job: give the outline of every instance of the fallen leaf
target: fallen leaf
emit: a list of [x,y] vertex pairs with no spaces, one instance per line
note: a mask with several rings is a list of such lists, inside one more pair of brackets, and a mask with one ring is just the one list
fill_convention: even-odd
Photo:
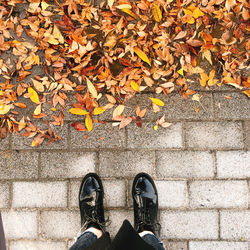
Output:
[[78,122],[75,122],[70,125],[73,127],[78,131],[87,131],[86,127],[82,124]]
[[106,109],[102,107],[98,107],[94,109],[93,114],[96,115],[102,114],[102,113],[106,111]]
[[87,113],[85,120],[85,125],[89,133],[93,128],[93,122],[90,115],[88,114]]
[[91,81],[87,78],[86,79],[88,88],[90,92],[93,96],[95,98],[97,98],[98,95],[96,89]]
[[125,106],[123,105],[119,105],[114,109],[113,114],[113,118],[117,117],[117,116],[121,115],[125,108]]
[[30,95],[30,100],[35,103],[37,104],[41,101],[39,101],[39,97],[37,93],[32,87],[28,87],[28,92]]
[[162,19],[162,14],[161,10],[158,5],[154,4],[153,5],[152,11],[153,15],[153,16],[156,22],[160,22]]
[[4,115],[8,113],[10,110],[11,106],[10,105],[0,104],[0,115]]
[[150,100],[154,103],[159,106],[164,106],[164,102],[157,98],[153,98],[149,97]]
[[78,108],[72,108],[68,110],[70,111],[69,112],[76,115],[86,115],[90,113],[85,110]]
[[140,90],[139,86],[135,81],[131,81],[130,84],[133,89],[138,92],[140,92]]
[[142,50],[137,47],[134,47],[134,51],[138,56],[139,57],[145,62],[149,64],[151,67],[151,64],[148,57],[147,56]]

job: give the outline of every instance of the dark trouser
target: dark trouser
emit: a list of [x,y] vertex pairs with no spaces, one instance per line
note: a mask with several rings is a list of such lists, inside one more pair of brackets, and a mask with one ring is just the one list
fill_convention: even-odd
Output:
[[1,212],[0,213],[0,250],[6,250],[5,238],[4,234],[3,225],[2,221]]
[[108,233],[103,234],[101,238],[97,239],[96,235],[90,232],[85,232],[79,236],[74,244],[69,250],[127,250],[165,250],[163,244],[157,236],[151,234],[147,234],[142,237],[140,237],[138,233],[134,230],[130,223],[126,219],[112,242]]

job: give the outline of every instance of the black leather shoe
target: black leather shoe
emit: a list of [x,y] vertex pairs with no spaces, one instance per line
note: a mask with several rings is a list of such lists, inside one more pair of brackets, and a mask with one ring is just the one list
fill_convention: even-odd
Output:
[[81,218],[81,226],[86,229],[90,227],[94,227],[103,231],[104,233],[105,229],[105,225],[104,210],[103,202],[104,192],[102,183],[100,178],[97,174],[93,173],[88,173],[83,179],[80,187],[79,194],[79,203]]
[[160,231],[160,225],[158,222],[158,196],[156,187],[154,182],[152,178],[148,174],[144,173],[140,173],[135,177],[132,188],[132,192],[134,211],[134,224],[135,230],[139,233],[145,230],[151,231],[155,234],[159,235]]

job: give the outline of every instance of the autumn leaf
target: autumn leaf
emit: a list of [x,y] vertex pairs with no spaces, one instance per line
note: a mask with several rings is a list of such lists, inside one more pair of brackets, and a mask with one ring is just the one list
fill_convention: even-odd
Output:
[[96,115],[102,114],[102,113],[106,111],[106,109],[102,107],[98,107],[94,109],[93,114]]
[[44,92],[44,87],[43,83],[40,82],[36,80],[32,79],[31,79],[35,88],[40,92]]
[[153,5],[152,11],[153,15],[153,16],[156,22],[160,22],[162,19],[162,13],[158,5],[154,4]]
[[151,64],[148,57],[142,50],[137,47],[134,47],[134,51],[143,61],[147,63],[151,66]]
[[88,89],[95,99],[96,98],[97,98],[98,95],[96,89],[92,83],[88,78],[86,78]]
[[76,115],[86,115],[90,113],[85,110],[78,108],[72,108],[68,110],[70,111],[69,112]]
[[87,131],[86,127],[82,124],[78,122],[75,122],[70,125],[73,127],[78,131]]
[[64,43],[64,39],[60,31],[56,25],[54,25],[53,33],[53,37],[56,38],[59,42],[59,43],[63,44]]
[[110,8],[111,9],[114,3],[114,0],[108,0],[108,5]]
[[153,98],[149,97],[150,100],[155,104],[159,106],[164,106],[165,105],[164,102],[157,98]]
[[41,101],[39,101],[39,97],[37,93],[32,87],[28,87],[28,92],[30,95],[30,100],[35,103],[37,104]]
[[131,81],[130,84],[133,89],[138,92],[140,92],[140,90],[139,86],[135,81]]
[[193,12],[193,14],[192,14],[195,19],[197,19],[199,17],[204,16],[204,14],[197,6]]
[[39,115],[41,112],[41,104],[40,104],[35,108],[34,113],[34,115]]
[[215,70],[214,69],[212,70],[211,71],[209,75],[208,86],[214,86],[218,81],[218,79],[214,79],[215,74]]
[[201,72],[203,73],[200,73],[201,78],[200,81],[201,86],[205,87],[207,82],[209,78],[207,74],[205,72]]
[[118,116],[121,115],[125,108],[125,106],[123,105],[119,105],[114,109],[113,114],[113,118]]
[[121,10],[125,13],[126,13],[135,19],[139,18],[138,17],[135,13],[128,8],[125,8]]
[[93,122],[91,116],[88,114],[87,113],[85,120],[85,125],[89,133],[93,128]]
[[129,4],[121,4],[115,7],[118,9],[130,9],[133,7]]
[[18,103],[13,103],[14,105],[23,109],[24,109],[28,106],[27,105],[23,103],[17,102]]
[[10,105],[0,104],[0,115],[4,115],[8,113],[10,110],[11,106]]
[[207,59],[210,64],[213,65],[211,56],[211,52],[209,50],[205,50],[202,54],[202,57]]

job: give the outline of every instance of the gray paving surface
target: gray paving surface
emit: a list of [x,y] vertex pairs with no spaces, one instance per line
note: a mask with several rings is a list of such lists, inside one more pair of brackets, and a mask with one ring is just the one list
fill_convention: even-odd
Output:
[[[63,137],[62,141],[50,145],[44,144],[36,148],[30,147],[30,142],[17,135],[11,135],[0,142],[0,207],[2,211],[8,246],[8,250],[38,249],[49,250],[66,249],[71,245],[80,228],[80,221],[77,197],[81,179],[87,172],[96,172],[102,177],[105,190],[105,208],[112,221],[109,230],[113,236],[126,216],[133,224],[133,214],[131,196],[131,188],[133,177],[141,171],[147,172],[155,179],[159,194],[160,215],[162,227],[161,236],[168,250],[249,250],[250,234],[250,164],[250,138],[249,134],[250,122],[250,108],[249,101],[243,94],[230,90],[224,91],[203,91],[198,114],[194,109],[196,104],[191,99],[185,100],[174,94],[164,100],[166,104],[159,114],[149,113],[141,129],[131,123],[127,128],[120,130],[109,122],[105,125],[95,124],[95,128],[85,140],[86,132],[77,132],[70,125],[75,118],[68,116],[65,126],[56,130]],[[159,128],[156,132],[153,128],[155,119],[165,113],[167,121],[173,124],[168,128]],[[139,98],[147,106],[148,95]],[[101,116],[109,121],[111,112]],[[132,108],[137,102],[136,97],[130,104]],[[225,100],[225,95],[233,98]]]

